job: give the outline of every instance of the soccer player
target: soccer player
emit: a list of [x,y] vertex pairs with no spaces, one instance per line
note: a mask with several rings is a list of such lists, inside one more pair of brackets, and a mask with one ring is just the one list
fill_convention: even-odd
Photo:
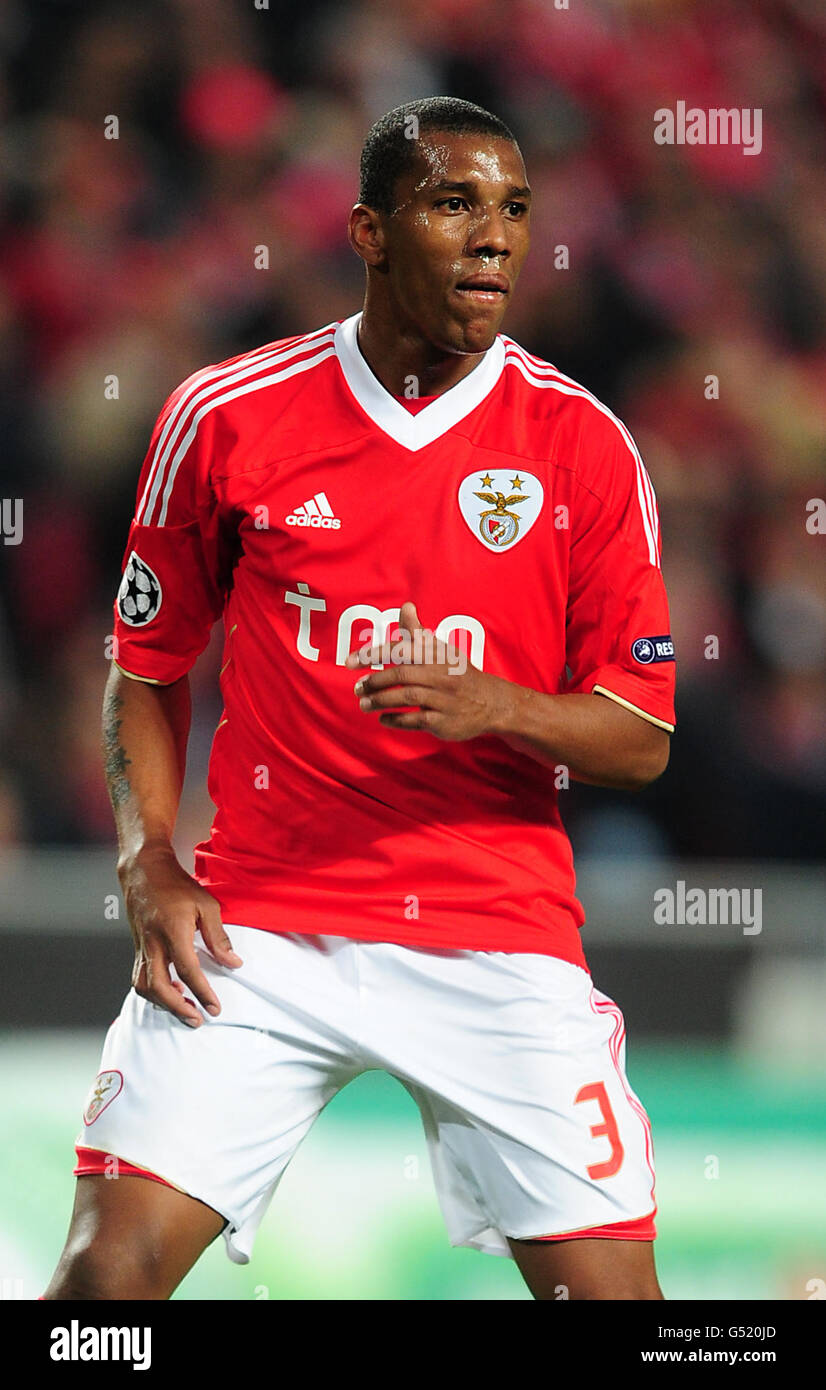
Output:
[[[131,990],[107,1036],[77,1143],[76,1200],[69,1236],[47,1299],[165,1299],[221,1231],[232,1260],[247,1261],[258,1225],[288,1163],[325,1104],[355,1075],[379,1067],[399,1079],[419,1105],[450,1243],[514,1258],[535,1299],[656,1299],[653,1150],[649,1121],[625,1074],[624,1021],[617,1004],[595,988],[583,953],[571,851],[557,805],[567,777],[634,791],[663,773],[674,723],[674,670],[654,492],[629,430],[584,388],[498,332],[529,244],[530,190],[518,143],[500,119],[465,101],[434,97],[390,111],[368,133],[348,236],[367,269],[364,308],[351,317],[196,371],[164,403],[143,465],[115,608],[117,647],[103,702],[106,769],[119,837],[118,870],[137,950]],[[217,816],[189,875],[171,849],[190,722],[188,673],[220,614],[226,631],[220,678],[224,709],[214,735],[208,783]]]

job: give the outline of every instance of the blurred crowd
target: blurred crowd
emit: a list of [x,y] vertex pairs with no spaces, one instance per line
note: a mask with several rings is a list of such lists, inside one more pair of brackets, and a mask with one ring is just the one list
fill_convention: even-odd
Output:
[[[114,835],[97,744],[112,609],[140,465],[162,400],[195,368],[353,313],[361,304],[364,271],[344,240],[365,130],[385,109],[422,95],[449,94],[477,101],[503,117],[519,137],[535,198],[533,245],[505,330],[595,392],[632,428],[658,492],[678,663],[678,726],[669,773],[636,799],[579,787],[565,794],[574,846],[597,853],[820,858],[826,829],[826,542],[806,504],[826,496],[826,12],[821,0],[632,0],[550,0],[301,0],[142,0],[141,4],[66,0],[5,0],[0,22],[0,497],[24,499],[24,543],[0,545],[0,844],[107,844]],[[683,99],[692,106],[761,109],[762,153],[748,157],[738,146],[655,144],[654,113]],[[219,631],[194,672],[195,721],[178,843],[187,848],[206,832],[212,813],[202,779],[218,708]],[[269,247],[269,269],[255,268],[254,247]],[[569,269],[557,268],[556,247],[568,247]]]

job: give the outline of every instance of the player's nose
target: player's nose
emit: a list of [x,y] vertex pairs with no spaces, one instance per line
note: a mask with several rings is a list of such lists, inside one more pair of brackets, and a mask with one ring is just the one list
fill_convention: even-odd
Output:
[[492,209],[480,214],[468,242],[468,250],[471,256],[479,256],[485,253],[492,257],[500,256],[504,257],[511,254],[505,221],[498,210]]

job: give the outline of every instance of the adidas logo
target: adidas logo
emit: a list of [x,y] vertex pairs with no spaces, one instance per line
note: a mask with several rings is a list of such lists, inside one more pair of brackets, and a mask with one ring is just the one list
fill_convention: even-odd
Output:
[[335,516],[324,491],[320,492],[300,506],[284,518],[287,524],[295,526],[307,526],[316,528],[339,529],[341,525],[340,519]]

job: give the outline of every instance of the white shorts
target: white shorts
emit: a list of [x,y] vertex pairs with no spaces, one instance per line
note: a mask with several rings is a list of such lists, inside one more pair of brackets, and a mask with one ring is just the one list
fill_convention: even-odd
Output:
[[209,1205],[226,1218],[227,1254],[238,1263],[248,1262],[255,1235],[285,1169],[323,1107],[351,1080],[368,1069],[384,1069],[406,1086],[421,1112],[437,1194],[451,1243],[509,1257],[507,1239],[591,1233],[617,1238],[654,1239],[653,1147],[648,1117],[625,1077],[624,1021],[618,1006],[595,988],[587,971],[556,958],[530,953],[427,949],[327,935],[275,933],[230,924],[227,931],[244,964],[236,970],[217,966],[196,932],[198,960],[219,998],[223,1012],[194,1030],[131,990],[104,1041],[100,1071],[89,1095],[77,1147],[95,1151],[75,1172],[106,1171],[94,1157],[116,1156]]

